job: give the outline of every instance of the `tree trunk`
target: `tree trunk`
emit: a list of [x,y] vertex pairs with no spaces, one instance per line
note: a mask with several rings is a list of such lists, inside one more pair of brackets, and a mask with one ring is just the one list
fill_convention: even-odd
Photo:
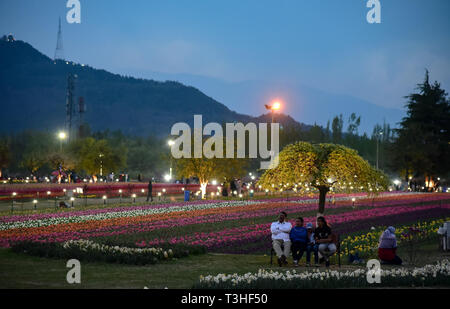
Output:
[[206,197],[206,191],[207,183],[209,182],[200,182],[200,188],[202,196],[202,199],[205,199]]
[[328,193],[329,189],[329,187],[325,186],[320,186],[318,187],[319,191],[319,200],[318,211],[318,215],[323,215],[324,213],[325,206],[326,200],[326,194]]

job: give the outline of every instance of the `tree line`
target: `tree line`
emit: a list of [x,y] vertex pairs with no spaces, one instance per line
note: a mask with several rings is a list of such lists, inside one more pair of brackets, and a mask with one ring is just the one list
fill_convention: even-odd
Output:
[[[395,129],[386,123],[375,125],[372,134],[359,134],[358,130],[362,120],[360,116],[353,113],[345,121],[342,115],[338,115],[329,121],[325,127],[316,124],[307,128],[297,125],[286,125],[280,129],[280,150],[290,144],[300,141],[309,142],[313,144],[328,143],[342,145],[353,149],[373,166],[392,176],[400,176],[407,181],[414,179],[427,186],[446,180],[450,170],[450,163],[448,158],[449,148],[450,109],[447,95],[438,82],[430,83],[428,70],[424,82],[418,85],[416,92],[406,96],[406,115]],[[119,131],[106,130],[89,134],[85,137],[62,143],[58,140],[55,132],[41,131],[24,131],[20,133],[11,133],[0,136],[0,177],[2,172],[12,176],[29,174],[38,175],[47,175],[61,166],[64,170],[75,171],[81,175],[99,174],[101,168],[104,175],[111,172],[129,174],[131,178],[157,176],[167,173],[170,166],[170,150],[167,144],[167,140],[153,136],[141,137],[126,135]],[[259,160],[252,160],[245,161],[245,170],[255,172],[259,167]]]

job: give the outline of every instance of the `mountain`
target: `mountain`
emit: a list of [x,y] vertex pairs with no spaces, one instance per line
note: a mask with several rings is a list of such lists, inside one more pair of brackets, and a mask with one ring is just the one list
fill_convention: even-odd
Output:
[[220,79],[209,77],[187,74],[171,74],[167,73],[139,71],[135,70],[130,72],[135,76],[165,80],[173,80],[189,84],[202,90],[221,102],[226,102],[227,106],[241,113],[253,115],[257,114],[264,109],[264,105],[270,98],[279,97],[286,102],[284,112],[292,116],[295,120],[305,123],[315,123],[325,126],[328,120],[332,120],[336,115],[342,114],[345,122],[353,111],[361,117],[360,133],[367,132],[370,136],[376,124],[389,123],[393,128],[405,116],[405,112],[399,109],[380,106],[352,96],[332,93],[293,82],[276,82],[260,80],[252,80],[236,82],[228,82]]
[[[77,103],[79,97],[83,97],[87,107],[84,119],[94,131],[107,129],[112,130],[120,129],[127,134],[168,136],[172,125],[177,122],[186,122],[193,125],[193,114],[203,114],[203,122],[244,122],[257,121],[253,117],[235,112],[195,88],[171,81],[162,82],[113,74],[104,70],[95,69],[89,66],[61,60],[54,61],[24,41],[0,40],[0,96],[2,112],[0,114],[0,132],[12,132],[28,129],[57,130],[64,127],[66,116],[66,94],[68,74],[76,74],[74,94]],[[282,124],[292,122],[292,118],[280,114],[277,120]]]

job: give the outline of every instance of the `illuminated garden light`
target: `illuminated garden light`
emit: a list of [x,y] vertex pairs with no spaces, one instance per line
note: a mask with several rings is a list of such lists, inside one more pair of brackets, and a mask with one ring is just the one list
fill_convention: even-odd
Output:
[[212,182],[212,185],[217,185],[217,181],[216,180],[212,180],[211,184]]

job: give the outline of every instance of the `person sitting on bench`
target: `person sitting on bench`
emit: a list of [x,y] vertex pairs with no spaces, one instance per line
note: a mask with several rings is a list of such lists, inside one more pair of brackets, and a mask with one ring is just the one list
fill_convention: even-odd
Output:
[[[278,221],[272,223],[271,228],[273,247],[278,259],[278,263],[281,268],[282,264],[286,265],[288,264],[287,259],[289,255],[290,251],[291,243],[289,234],[292,227],[291,223],[285,221],[288,215],[284,212],[280,212]],[[284,246],[284,250],[282,250],[281,246]]]
[[296,220],[295,225],[290,232],[290,238],[292,246],[292,251],[294,266],[297,267],[300,259],[302,258],[303,254],[307,249],[308,237],[308,233],[307,229],[302,225],[304,225],[304,221],[302,217],[298,217]]
[[317,222],[318,226],[315,230],[315,241],[318,246],[318,250],[325,259],[325,264],[328,268],[330,264],[329,261],[329,257],[335,253],[337,249],[335,244],[333,240],[331,228],[327,224],[325,218],[321,216],[317,218]]
[[378,256],[382,263],[387,264],[402,265],[402,259],[396,255],[397,244],[396,239],[395,233],[395,229],[393,226],[389,226],[381,235],[379,241]]
[[318,244],[315,243],[315,241],[313,225],[310,221],[306,224],[306,228],[308,232],[308,241],[307,248],[306,261],[306,265],[308,268],[311,264],[310,265],[311,256],[311,252],[315,253],[314,254],[314,266],[317,267],[318,265]]

